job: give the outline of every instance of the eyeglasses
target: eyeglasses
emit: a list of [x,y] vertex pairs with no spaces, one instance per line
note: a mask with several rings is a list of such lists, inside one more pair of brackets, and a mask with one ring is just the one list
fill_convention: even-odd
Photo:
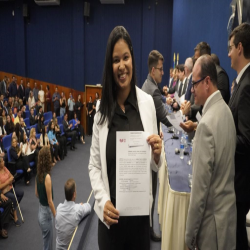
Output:
[[232,50],[232,47],[236,45],[233,45],[235,44],[228,46],[228,52],[229,54]]
[[202,82],[206,77],[207,76],[204,77],[197,81],[196,82],[192,81],[192,89],[194,89],[196,85],[197,87],[198,83]]
[[156,69],[157,69],[161,72],[163,72],[163,67],[159,68],[156,67]]

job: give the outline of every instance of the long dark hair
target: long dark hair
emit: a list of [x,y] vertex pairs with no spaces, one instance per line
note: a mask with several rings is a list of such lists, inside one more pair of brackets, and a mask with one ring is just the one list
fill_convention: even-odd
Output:
[[20,139],[21,134],[20,129],[20,124],[18,123],[16,123],[14,131],[16,133],[17,141],[20,142],[20,141],[21,137]]
[[12,118],[8,113],[7,118],[9,115],[10,119],[10,120],[9,124],[6,118],[6,125],[4,125],[9,127],[10,134],[11,133],[14,131],[14,124],[12,120]]
[[50,121],[48,126],[48,130],[53,132],[54,135],[55,133],[55,129],[52,129],[51,126],[53,122],[54,121]]
[[2,130],[2,134],[4,134],[3,120],[2,116],[1,118],[0,116],[0,126]]
[[135,62],[133,50],[132,43],[130,36],[126,29],[122,26],[116,26],[112,31],[109,37],[106,50],[105,62],[104,66],[102,82],[102,97],[99,110],[101,114],[100,120],[99,120],[98,124],[103,124],[107,118],[109,127],[110,127],[111,123],[117,103],[117,89],[116,84],[113,77],[113,61],[112,56],[114,47],[117,42],[122,38],[127,44],[131,53],[133,70],[132,74],[131,85],[131,91],[135,91],[136,81],[136,75]]
[[45,126],[42,126],[42,133],[43,143],[45,147],[45,137],[46,133],[45,130]]

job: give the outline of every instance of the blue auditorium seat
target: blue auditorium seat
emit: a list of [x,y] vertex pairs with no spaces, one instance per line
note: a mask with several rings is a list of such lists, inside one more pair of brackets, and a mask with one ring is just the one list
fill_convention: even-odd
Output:
[[45,113],[44,114],[44,120],[46,121],[47,120],[51,120],[52,118],[52,112],[50,111]]
[[7,136],[3,137],[2,141],[3,143],[3,147],[7,152],[8,149],[11,145],[12,133],[8,135],[5,135]]

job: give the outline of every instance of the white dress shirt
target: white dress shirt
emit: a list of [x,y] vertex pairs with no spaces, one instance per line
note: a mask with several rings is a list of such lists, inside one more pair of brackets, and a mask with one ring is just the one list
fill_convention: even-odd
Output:
[[58,205],[56,215],[55,222],[55,226],[57,234],[56,241],[56,250],[67,250],[73,234],[75,229],[83,218],[91,212],[91,207],[89,203],[79,204],[77,204],[73,201],[69,201],[65,200],[63,204],[61,203]]

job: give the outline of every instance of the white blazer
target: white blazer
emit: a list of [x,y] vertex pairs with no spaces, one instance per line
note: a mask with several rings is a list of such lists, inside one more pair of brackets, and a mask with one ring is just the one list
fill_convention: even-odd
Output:
[[[106,120],[102,125],[98,125],[99,120],[101,115],[100,112],[97,112],[94,118],[93,132],[92,139],[92,144],[90,149],[89,174],[91,183],[95,198],[95,204],[94,209],[100,220],[109,228],[109,227],[103,220],[103,212],[105,204],[108,200],[111,200],[110,196],[109,183],[107,174],[106,155],[106,147],[108,132],[108,123]],[[154,103],[152,97],[137,87],[136,88],[136,93],[139,111],[144,130],[145,132],[149,132],[150,135],[154,134],[158,134],[157,127],[156,113]],[[160,158],[160,161],[156,164],[151,154],[151,161],[150,166],[153,171],[157,172],[162,162],[162,158]],[[152,176],[151,176],[149,186],[150,184],[150,192],[149,211],[150,216],[153,198],[152,195]],[[150,222],[151,225],[151,219]]]

